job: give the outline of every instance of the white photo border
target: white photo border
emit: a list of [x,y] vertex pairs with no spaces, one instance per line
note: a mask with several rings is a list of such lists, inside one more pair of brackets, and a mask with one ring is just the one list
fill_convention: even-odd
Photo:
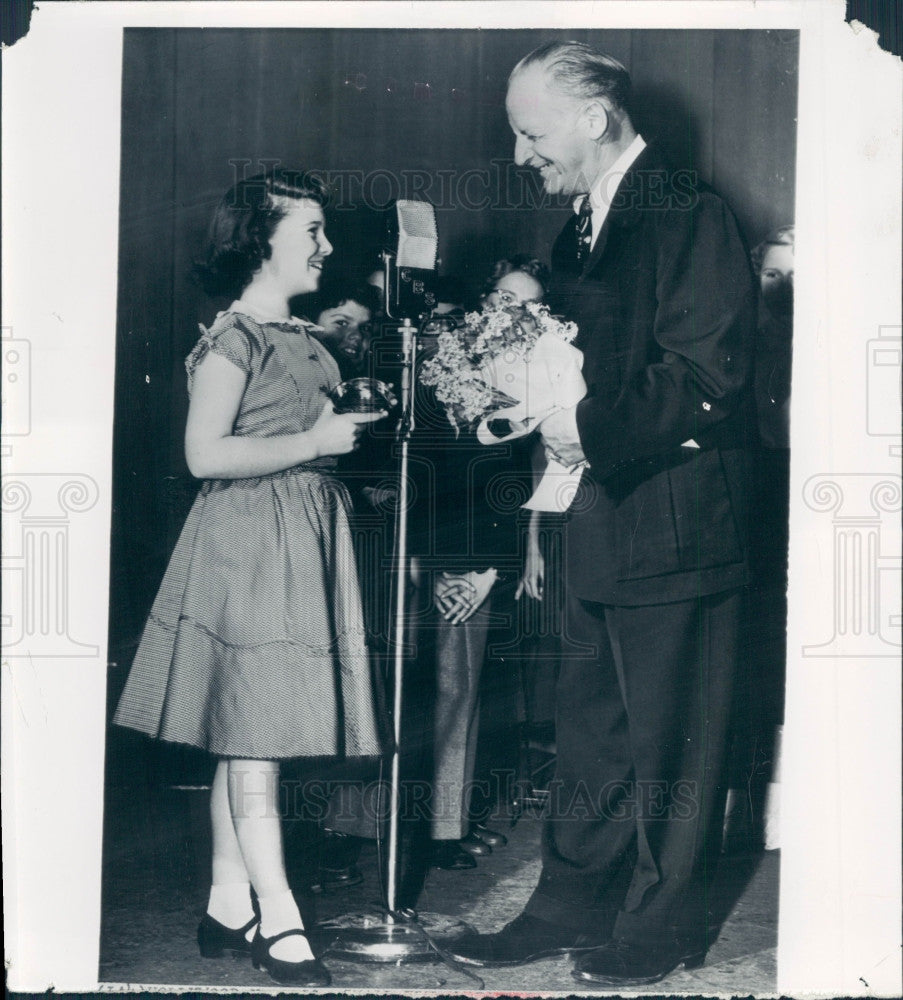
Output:
[[[901,775],[899,633],[899,515],[883,516],[900,501],[899,441],[871,417],[899,413],[899,383],[873,375],[874,342],[900,352],[901,61],[881,50],[873,33],[844,23],[844,0],[557,3],[472,2],[213,3],[47,2],[36,6],[28,35],[3,53],[3,327],[5,371],[16,357],[16,392],[4,382],[3,513],[23,501],[14,481],[28,477],[36,493],[46,489],[71,513],[69,635],[85,648],[75,657],[2,656],[2,713],[4,909],[9,990],[98,990],[107,617],[118,222],[122,40],[124,27],[508,27],[800,29],[801,35],[796,227],[797,245],[787,706],[784,748],[778,992],[788,994],[899,996]],[[890,629],[890,655],[859,640],[871,625],[838,634],[838,538],[853,536],[878,524],[877,616],[891,610],[871,631]],[[20,612],[6,593],[3,624],[9,630]],[[4,553],[16,551],[17,538],[5,538]]]

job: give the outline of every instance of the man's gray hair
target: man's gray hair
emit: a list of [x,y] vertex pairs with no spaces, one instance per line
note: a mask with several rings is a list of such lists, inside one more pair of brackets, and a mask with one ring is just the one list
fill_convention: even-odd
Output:
[[537,48],[521,59],[511,72],[509,82],[517,74],[532,65],[540,65],[563,93],[578,99],[607,98],[612,107],[627,113],[630,95],[631,83],[629,73],[619,61],[594,49],[585,43],[573,41],[547,43]]

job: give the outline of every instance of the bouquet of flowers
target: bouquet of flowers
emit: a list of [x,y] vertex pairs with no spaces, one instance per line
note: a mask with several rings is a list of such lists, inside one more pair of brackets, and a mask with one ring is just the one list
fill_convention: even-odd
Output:
[[[434,388],[453,427],[475,426],[478,440],[486,445],[526,435],[555,411],[575,406],[584,396],[587,388],[581,372],[584,355],[570,343],[578,332],[575,324],[552,317],[547,306],[537,303],[507,305],[465,314],[464,325],[439,335],[437,353],[422,367],[421,382]],[[563,476],[567,485],[576,486],[582,470],[567,470],[551,461],[545,477],[555,477],[541,485],[526,506],[541,509],[566,509],[576,489],[561,489]]]

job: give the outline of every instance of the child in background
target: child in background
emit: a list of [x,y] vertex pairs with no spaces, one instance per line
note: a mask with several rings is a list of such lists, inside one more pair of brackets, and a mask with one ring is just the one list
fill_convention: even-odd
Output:
[[312,332],[330,352],[338,364],[343,380],[368,374],[368,362],[374,322],[380,310],[380,296],[375,287],[369,284],[353,284],[343,277],[329,277],[325,280],[322,288],[312,299],[309,306],[310,313],[319,329]]

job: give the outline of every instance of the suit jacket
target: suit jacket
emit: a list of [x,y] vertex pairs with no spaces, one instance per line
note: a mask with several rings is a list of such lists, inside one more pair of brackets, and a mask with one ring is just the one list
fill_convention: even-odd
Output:
[[576,409],[580,440],[590,465],[568,519],[568,583],[579,596],[607,604],[632,605],[665,603],[736,587],[746,582],[748,460],[756,431],[751,379],[757,296],[745,246],[735,220],[723,201],[689,172],[672,170],[653,147],[647,147],[626,173],[591,254],[581,269],[576,263],[576,216],[568,221],[552,249],[552,309],[578,324],[576,346],[583,350],[588,394]]

